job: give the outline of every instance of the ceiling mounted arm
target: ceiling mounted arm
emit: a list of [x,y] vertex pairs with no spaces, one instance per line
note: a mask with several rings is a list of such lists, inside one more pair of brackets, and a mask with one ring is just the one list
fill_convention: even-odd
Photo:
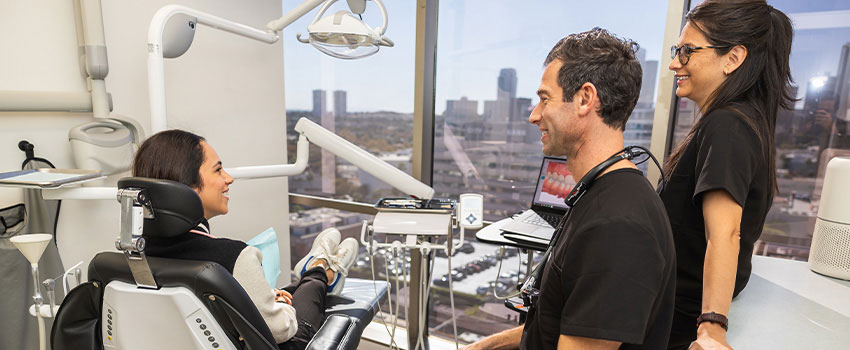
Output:
[[152,134],[167,129],[166,105],[163,46],[163,36],[168,34],[164,33],[168,22],[174,15],[181,14],[188,16],[183,18],[195,19],[197,23],[252,39],[271,44],[279,40],[279,36],[275,33],[270,33],[219,17],[179,5],[168,5],[159,9],[154,15],[149,26],[148,41],[148,78],[151,113],[151,124]]
[[[269,44],[279,41],[278,32],[319,5],[323,5],[313,22],[308,27],[309,39],[298,39],[310,44],[330,56],[343,59],[354,59],[370,56],[378,51],[379,46],[393,46],[392,41],[382,36],[387,26],[387,13],[380,0],[372,0],[380,9],[383,20],[381,28],[372,29],[349,12],[344,11],[324,18],[320,18],[336,0],[305,0],[294,9],[278,19],[269,22],[265,31],[219,17],[180,5],[168,5],[161,8],[154,15],[149,26],[148,41],[148,77],[151,114],[151,131],[155,133],[167,129],[166,102],[163,59],[177,57],[187,51],[192,42],[196,23]],[[349,0],[355,4],[355,12],[365,10],[365,0]],[[179,22],[166,25],[173,20]],[[168,41],[163,40],[164,35],[168,37]]]
[[277,33],[281,31],[286,27],[327,0],[306,0],[278,19],[268,22],[266,27],[269,32]]

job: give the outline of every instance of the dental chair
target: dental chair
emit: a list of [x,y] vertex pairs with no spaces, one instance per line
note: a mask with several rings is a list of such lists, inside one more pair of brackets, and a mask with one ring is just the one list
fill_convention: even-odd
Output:
[[[195,192],[185,185],[172,181],[141,178],[124,178],[117,183],[122,210],[121,237],[115,244],[122,252],[103,252],[96,255],[89,264],[88,281],[73,289],[65,298],[51,330],[51,345],[54,350],[75,349],[279,349],[263,318],[241,286],[225,268],[214,262],[170,259],[144,256],[144,239],[137,236],[142,232],[148,237],[161,236],[167,237],[182,234],[195,227],[204,215],[201,201]],[[387,295],[387,283],[348,278],[341,296],[328,296],[325,320],[307,349],[356,349],[364,328],[375,315],[377,306]]]

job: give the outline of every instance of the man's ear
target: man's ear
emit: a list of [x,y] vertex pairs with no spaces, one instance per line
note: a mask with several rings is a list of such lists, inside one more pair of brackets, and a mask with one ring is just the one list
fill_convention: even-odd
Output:
[[578,116],[587,116],[593,111],[594,111],[598,102],[598,97],[596,88],[591,82],[585,82],[579,89],[574,96],[573,101],[577,109]]

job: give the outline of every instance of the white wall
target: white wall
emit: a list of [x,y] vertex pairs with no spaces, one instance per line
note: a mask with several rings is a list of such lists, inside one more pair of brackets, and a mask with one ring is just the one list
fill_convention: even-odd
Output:
[[[181,58],[166,61],[166,75],[169,127],[185,129],[203,135],[222,157],[225,167],[281,163],[286,161],[285,116],[282,49],[280,43],[270,45],[242,38],[207,27],[199,26],[192,48]],[[67,0],[0,1],[0,90],[86,91],[86,83],[79,67],[72,1]],[[114,113],[136,119],[150,132],[146,69],[148,24],[155,11],[166,4],[177,3],[257,28],[264,28],[267,21],[281,15],[280,1],[178,0],[147,0],[143,1],[102,1],[103,16],[109,63],[106,85],[113,98]],[[212,220],[213,235],[246,240],[271,226],[278,232],[282,271],[289,271],[288,191],[286,178],[238,181],[231,187],[230,214]],[[25,156],[17,148],[17,142],[25,138],[36,145],[36,155],[50,160],[59,168],[74,168],[67,136],[69,128],[92,119],[90,114],[0,112],[0,171],[18,170]],[[95,201],[65,200],[62,205],[57,236],[61,256],[66,267],[80,260],[88,261],[97,251],[113,250],[118,230],[119,213],[117,200]],[[0,208],[21,202],[22,196],[19,189],[0,188]],[[114,185],[117,175],[107,181]]]

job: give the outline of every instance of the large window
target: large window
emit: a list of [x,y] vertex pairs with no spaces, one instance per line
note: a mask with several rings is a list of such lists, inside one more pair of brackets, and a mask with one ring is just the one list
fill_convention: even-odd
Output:
[[[384,47],[376,54],[367,58],[349,61],[328,57],[309,45],[296,41],[296,33],[306,34],[305,29],[315,15],[311,13],[286,28],[282,35],[284,44],[288,157],[291,163],[295,160],[295,144],[298,136],[292,128],[300,118],[308,118],[406,172],[411,173],[412,138],[414,101],[415,1],[383,1],[390,17],[386,35],[395,42],[395,47]],[[289,178],[289,188],[292,193],[306,194],[365,203],[375,203],[380,197],[405,196],[373,176],[343,160],[311,144],[307,169],[303,174]],[[332,227],[339,229],[343,237],[353,237],[359,240],[363,220],[371,221],[373,216],[329,208],[291,204],[290,209],[290,259],[293,266],[309,251],[317,234],[323,230]],[[362,246],[356,264],[351,270],[349,277],[372,279],[370,259]],[[363,20],[373,28],[381,25],[381,15],[374,3],[368,3],[366,12],[362,16]],[[385,259],[376,259],[376,279],[385,279]],[[328,10],[328,14],[347,8],[346,1],[339,1]],[[285,13],[300,3],[286,1],[283,5]],[[396,291],[392,290],[392,299],[396,300]]]
[[[781,110],[776,123],[777,173],[779,192],[775,198],[760,239],[756,245],[754,254],[807,260],[820,197],[826,163],[835,156],[850,156],[850,115],[848,111],[850,69],[850,3],[838,1],[805,2],[790,0],[772,0],[767,2],[786,13],[794,24],[794,36],[790,63],[792,76],[795,82],[794,94],[798,100],[793,110]],[[673,146],[678,144],[700,115],[692,100],[679,99]],[[691,9],[701,2],[692,1]]]
[[[485,195],[485,219],[496,221],[529,207],[543,154],[538,128],[528,123],[528,115],[538,101],[535,95],[547,52],[562,36],[599,26],[640,43],[639,57],[644,73],[641,95],[624,132],[626,144],[649,146],[658,84],[674,84],[670,81],[657,81],[662,54],[667,0],[576,3],[535,0],[520,3],[504,0],[442,0],[438,13],[433,156],[433,185],[439,197],[457,198],[460,193],[475,192]],[[779,189],[755,254],[807,259],[826,163],[834,156],[850,154],[850,3],[838,1],[802,2],[791,0],[771,0],[770,4],[789,14],[796,26],[790,64],[798,100],[793,111],[781,111],[776,130]],[[300,117],[307,117],[409,173],[412,169],[415,1],[386,1],[391,18],[388,35],[397,45],[362,61],[343,61],[329,58],[293,38],[313,18],[301,19],[284,32],[287,114],[290,160],[294,159],[295,134],[291,128]],[[501,273],[496,273],[497,247],[479,243],[469,234],[464,248],[453,257],[451,272],[444,254],[435,257],[428,317],[431,334],[451,336],[451,317],[455,315],[462,343],[517,325],[517,314],[506,309],[492,293],[509,294],[524,275],[518,252],[508,249]],[[370,175],[312,146],[308,171],[290,179],[290,191],[370,203],[382,197],[402,195]],[[371,216],[332,209],[291,206],[292,260],[302,257],[319,231],[328,227],[339,227],[345,236],[358,236],[361,220],[371,220]],[[374,262],[377,278],[394,280],[395,273],[405,274],[410,257],[394,257],[385,250],[370,257],[361,251],[351,276],[371,278]],[[679,142],[700,115],[692,100],[678,99],[673,120],[673,147]],[[455,311],[450,308],[445,275],[454,275]],[[380,14],[370,5],[364,17],[373,27],[379,25]],[[691,9],[700,1],[694,0],[686,3]]]
[[[296,33],[306,34],[305,29],[315,16],[311,13],[286,28],[283,33],[285,65],[287,135],[289,139],[289,160],[294,160],[297,135],[292,128],[301,117],[308,118],[406,172],[411,173],[412,136],[414,92],[415,1],[384,1],[390,19],[386,35],[395,42],[395,47],[384,47],[375,55],[359,60],[341,60],[325,55],[309,45],[296,41]],[[380,180],[312,144],[308,168],[302,175],[291,177],[289,185],[292,192],[372,203],[382,197],[402,195]],[[372,27],[380,27],[382,17],[376,6],[370,2],[361,18]],[[346,2],[340,1],[328,10],[327,15],[347,7]],[[284,2],[284,12],[289,10],[299,2]]]
[[[543,156],[538,127],[528,123],[528,116],[537,102],[536,93],[544,67],[543,61],[551,47],[563,36],[600,26],[620,36],[635,40],[642,47],[638,53],[645,74],[640,98],[626,128],[625,144],[649,146],[654,111],[655,89],[662,49],[667,1],[566,2],[560,1],[496,1],[444,0],[440,2],[437,51],[433,185],[439,196],[454,198],[465,192],[483,193],[485,197],[485,218],[493,221],[502,219],[529,207]],[[467,341],[517,325],[516,314],[504,307],[502,302],[493,297],[491,281],[501,295],[515,290],[520,268],[517,257],[505,262],[500,277],[491,261],[496,247],[474,243],[469,253],[458,253],[452,266],[466,278],[456,282],[454,290],[463,296],[455,300],[459,334]],[[433,334],[452,334],[446,288],[433,288],[430,320]],[[443,258],[438,257],[433,278],[438,283],[447,272]]]

